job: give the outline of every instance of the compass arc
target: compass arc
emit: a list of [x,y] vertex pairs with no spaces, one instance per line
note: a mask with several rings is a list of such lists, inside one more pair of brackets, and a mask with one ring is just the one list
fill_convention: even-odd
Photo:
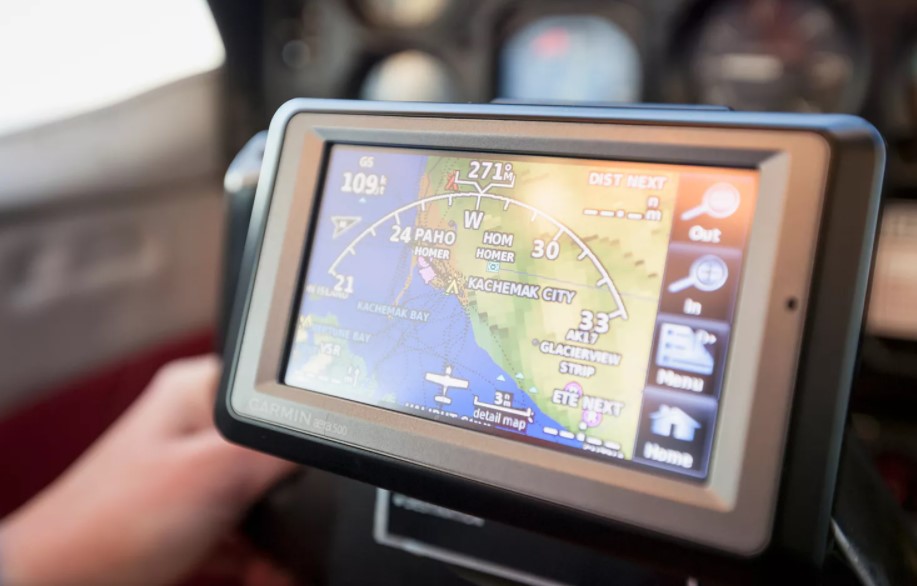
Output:
[[495,200],[504,204],[504,210],[514,205],[530,211],[532,222],[540,216],[558,228],[559,232],[569,237],[581,250],[578,260],[589,259],[597,269],[601,277],[595,284],[598,287],[607,286],[617,306],[611,317],[619,317],[626,320],[628,315],[621,295],[607,271],[591,248],[572,230],[554,217],[524,202],[505,196],[482,192],[452,192],[428,196],[401,206],[387,213],[365,229],[353,240],[346,247],[330,266],[328,273],[333,276],[337,276],[336,267],[348,256],[356,255],[355,247],[367,236],[375,236],[377,228],[392,220],[400,226],[400,214],[418,207],[422,210],[431,202],[447,200],[451,207],[453,199],[468,198],[475,198],[478,203],[475,208],[479,208],[481,199]]

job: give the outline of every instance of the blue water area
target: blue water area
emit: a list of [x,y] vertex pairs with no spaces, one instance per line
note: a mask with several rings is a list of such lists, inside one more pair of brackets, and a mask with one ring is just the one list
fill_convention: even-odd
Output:
[[[436,409],[470,419],[475,409],[474,398],[493,404],[496,390],[513,393],[513,409],[533,409],[535,422],[527,426],[524,435],[578,448],[581,442],[544,434],[544,426],[563,429],[557,422],[543,413],[526,393],[516,386],[514,373],[505,372],[476,342],[470,319],[458,298],[425,283],[415,263],[412,269],[412,245],[390,241],[392,220],[379,226],[374,237],[368,234],[353,247],[355,254],[346,256],[336,268],[337,273],[353,276],[354,293],[347,300],[328,297],[305,297],[301,307],[301,315],[335,316],[340,327],[372,334],[368,343],[349,341],[349,351],[364,360],[367,370],[362,380],[375,382],[375,402],[387,395],[393,395],[399,405],[410,404],[423,407],[428,411],[406,408],[408,412],[449,421],[450,417],[429,412]],[[320,213],[307,280],[310,284],[333,286],[335,280],[327,271],[335,259],[369,226],[392,211],[417,199],[420,183],[427,165],[427,155],[375,151],[373,172],[387,175],[388,181],[385,195],[364,199],[339,191],[342,172],[357,170],[359,161],[368,151],[337,147],[329,164],[327,189]],[[443,405],[433,399],[442,392],[441,386],[426,380],[427,373],[442,374],[451,367],[451,376],[469,381],[469,389],[453,388],[447,392],[452,404]],[[359,309],[360,301],[402,307],[418,319],[393,317]],[[288,367],[290,372],[306,362],[319,350],[307,342],[296,347]],[[330,218],[336,215],[361,217],[361,222],[337,238],[333,238],[333,224]],[[416,221],[416,207],[399,215],[401,224],[407,226]],[[313,390],[322,391],[318,382]]]
[[[427,155],[384,151],[372,151],[344,145],[333,147],[326,173],[319,217],[317,222],[311,266],[318,266],[321,271],[326,271],[333,261],[354,239],[374,222],[393,210],[417,200],[420,186],[427,164]],[[387,178],[384,195],[362,195],[342,191],[344,172],[356,173],[361,172],[375,174]],[[357,217],[361,220],[336,238],[332,237],[334,225],[331,218],[336,216]],[[360,168],[360,159],[371,153],[374,165],[370,168]],[[385,237],[391,236],[390,228],[386,225]],[[402,217],[402,224],[414,221]]]

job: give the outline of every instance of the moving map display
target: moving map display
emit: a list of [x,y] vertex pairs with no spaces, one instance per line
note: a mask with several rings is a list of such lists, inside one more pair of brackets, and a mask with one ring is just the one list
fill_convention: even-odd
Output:
[[757,195],[757,172],[752,170],[534,156],[337,145],[330,152],[284,379],[288,385],[594,458],[706,478],[743,255]]

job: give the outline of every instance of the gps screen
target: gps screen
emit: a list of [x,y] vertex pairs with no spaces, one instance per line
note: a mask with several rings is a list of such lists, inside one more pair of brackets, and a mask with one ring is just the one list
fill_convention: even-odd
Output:
[[758,175],[755,170],[535,156],[336,145],[330,149],[284,376],[288,385],[602,460],[706,478],[743,257],[757,194]]

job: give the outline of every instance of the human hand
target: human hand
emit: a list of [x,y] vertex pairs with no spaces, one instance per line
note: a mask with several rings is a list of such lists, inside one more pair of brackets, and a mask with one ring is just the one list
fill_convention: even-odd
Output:
[[220,370],[219,360],[211,356],[174,362],[162,369],[137,401],[64,475],[0,525],[0,575],[8,585],[40,585],[133,584],[158,585],[172,583],[194,568],[220,538],[238,522],[250,504],[279,479],[293,470],[295,465],[227,443],[214,428],[212,412]]

